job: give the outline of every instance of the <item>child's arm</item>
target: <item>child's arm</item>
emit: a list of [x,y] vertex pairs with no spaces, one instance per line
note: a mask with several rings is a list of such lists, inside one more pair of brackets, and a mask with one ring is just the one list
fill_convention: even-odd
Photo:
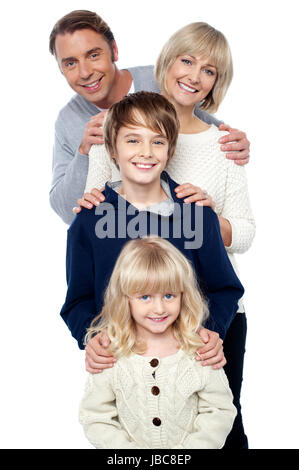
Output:
[[[68,287],[65,302],[61,310],[60,314],[70,330],[72,335],[77,340],[80,349],[84,349],[83,343],[86,330],[97,313],[94,288],[94,267],[92,250],[88,235],[88,226],[87,213],[82,212],[77,217],[68,230],[66,263],[67,283]],[[85,224],[87,226],[85,231]]]
[[205,385],[198,393],[199,400],[198,403],[198,415],[193,424],[194,432],[190,433],[181,443],[173,448],[194,449],[218,449],[222,447],[233,425],[234,420],[237,414],[235,406],[233,404],[233,397],[228,384],[228,381],[223,369],[213,370],[210,366],[204,369],[206,377]]
[[90,375],[87,384],[85,393],[80,405],[79,414],[79,419],[84,429],[85,434],[90,443],[97,448],[112,449],[139,449],[137,443],[132,440],[127,432],[122,427],[118,419],[118,412],[115,401],[115,394],[112,385],[112,370],[105,370],[102,374],[96,375]]
[[218,218],[216,214],[208,207],[203,207],[203,243],[201,247],[198,251],[198,271],[200,278],[200,285],[208,299],[208,303],[210,315],[204,325],[207,328],[218,333],[223,340],[227,330],[237,311],[239,299],[243,296],[244,290],[232,266],[227,254],[222,240]]

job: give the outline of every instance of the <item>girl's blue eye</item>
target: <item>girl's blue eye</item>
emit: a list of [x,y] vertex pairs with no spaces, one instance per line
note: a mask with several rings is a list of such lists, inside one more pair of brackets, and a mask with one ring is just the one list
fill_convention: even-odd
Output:
[[173,294],[166,294],[165,297],[167,300],[171,300],[169,299],[173,298]]
[[214,72],[213,71],[209,69],[205,69],[205,73],[206,73],[211,76],[215,75],[214,74]]
[[181,59],[181,61],[187,65],[190,65],[192,63],[191,60],[187,59]]
[[144,295],[140,298],[143,300],[148,300],[149,296],[150,295]]

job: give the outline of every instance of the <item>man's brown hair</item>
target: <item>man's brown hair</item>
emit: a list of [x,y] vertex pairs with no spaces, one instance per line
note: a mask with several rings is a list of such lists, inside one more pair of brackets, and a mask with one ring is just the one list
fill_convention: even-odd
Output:
[[106,148],[111,158],[116,154],[116,143],[118,132],[121,127],[139,126],[146,127],[166,137],[168,141],[168,163],[175,151],[179,129],[179,123],[174,106],[164,97],[158,93],[141,91],[126,96],[120,101],[114,104],[107,113],[103,128],[104,138]]
[[108,44],[110,48],[112,56],[112,61],[114,61],[113,45],[114,41],[114,36],[110,28],[107,24],[100,16],[93,12],[86,10],[76,10],[69,13],[60,19],[54,26],[50,35],[49,42],[49,49],[52,55],[56,55],[55,47],[55,43],[57,35],[61,34],[62,35],[69,33],[73,33],[78,30],[86,29],[90,29],[94,31],[103,36],[103,37]]

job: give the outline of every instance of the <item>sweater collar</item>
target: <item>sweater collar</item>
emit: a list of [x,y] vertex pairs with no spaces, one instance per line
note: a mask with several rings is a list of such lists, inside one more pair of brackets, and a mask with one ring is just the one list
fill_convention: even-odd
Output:
[[[105,202],[112,204],[117,210],[118,206],[119,198],[125,203],[126,207],[132,205],[115,191],[112,186],[110,182],[106,182],[105,187],[104,196],[105,194]],[[175,188],[179,185],[174,180],[173,181],[165,170],[161,174],[161,178],[169,184],[169,186],[171,193],[172,198],[174,202],[183,205],[185,201],[183,201],[176,196]],[[137,207],[135,211],[138,211]]]

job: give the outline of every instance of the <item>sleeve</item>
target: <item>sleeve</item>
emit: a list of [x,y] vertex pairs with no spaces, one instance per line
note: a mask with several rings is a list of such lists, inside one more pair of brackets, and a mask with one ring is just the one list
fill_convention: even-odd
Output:
[[86,184],[84,192],[90,192],[94,187],[99,189],[104,186],[107,181],[111,181],[112,175],[112,162],[111,162],[104,145],[93,145],[90,150],[89,155],[88,173],[87,178]]
[[50,204],[53,209],[62,219],[66,224],[71,224],[75,216],[72,210],[77,203],[78,198],[82,197],[85,185],[88,169],[88,157],[72,149],[65,139],[61,130],[62,124],[58,119],[55,125],[55,139],[53,152],[52,175],[52,186],[50,192]]
[[197,106],[196,105],[194,112],[194,113],[198,118],[204,122],[209,125],[213,124],[218,127],[223,121],[218,120],[214,115],[210,114],[207,112],[202,110]]
[[67,285],[67,293],[64,305],[61,310],[60,314],[70,330],[72,335],[77,341],[80,349],[84,349],[84,337],[86,333],[86,329],[89,327],[92,320],[97,315],[94,287],[94,265],[91,244],[84,229],[84,212],[82,211],[74,221],[68,231],[67,242],[66,267]]
[[208,207],[203,207],[203,243],[201,247],[198,251],[199,271],[200,285],[208,300],[209,316],[205,323],[205,327],[213,331],[218,332],[221,338],[224,339],[226,332],[238,309],[238,302],[244,293],[244,289],[237,276],[228,257],[222,240],[218,218],[215,212]]
[[228,167],[226,186],[224,206],[220,215],[230,222],[232,229],[232,244],[226,249],[230,253],[243,253],[249,249],[255,235],[255,223],[252,212],[249,198],[245,166],[236,165],[233,161],[227,161]]
[[86,436],[90,443],[97,448],[112,449],[138,449],[137,443],[132,440],[127,432],[121,425],[118,419],[118,411],[116,405],[116,399],[112,384],[112,377],[113,369],[105,370],[100,374],[90,375],[87,384],[84,396],[80,404],[79,413],[79,420],[83,427]]
[[187,436],[182,443],[175,447],[185,449],[219,449],[223,446],[228,435],[232,428],[237,412],[233,402],[233,397],[228,382],[227,378],[223,369],[213,370],[210,366],[206,366],[206,371],[207,376],[204,387],[198,393],[198,413],[193,426],[194,431]]

